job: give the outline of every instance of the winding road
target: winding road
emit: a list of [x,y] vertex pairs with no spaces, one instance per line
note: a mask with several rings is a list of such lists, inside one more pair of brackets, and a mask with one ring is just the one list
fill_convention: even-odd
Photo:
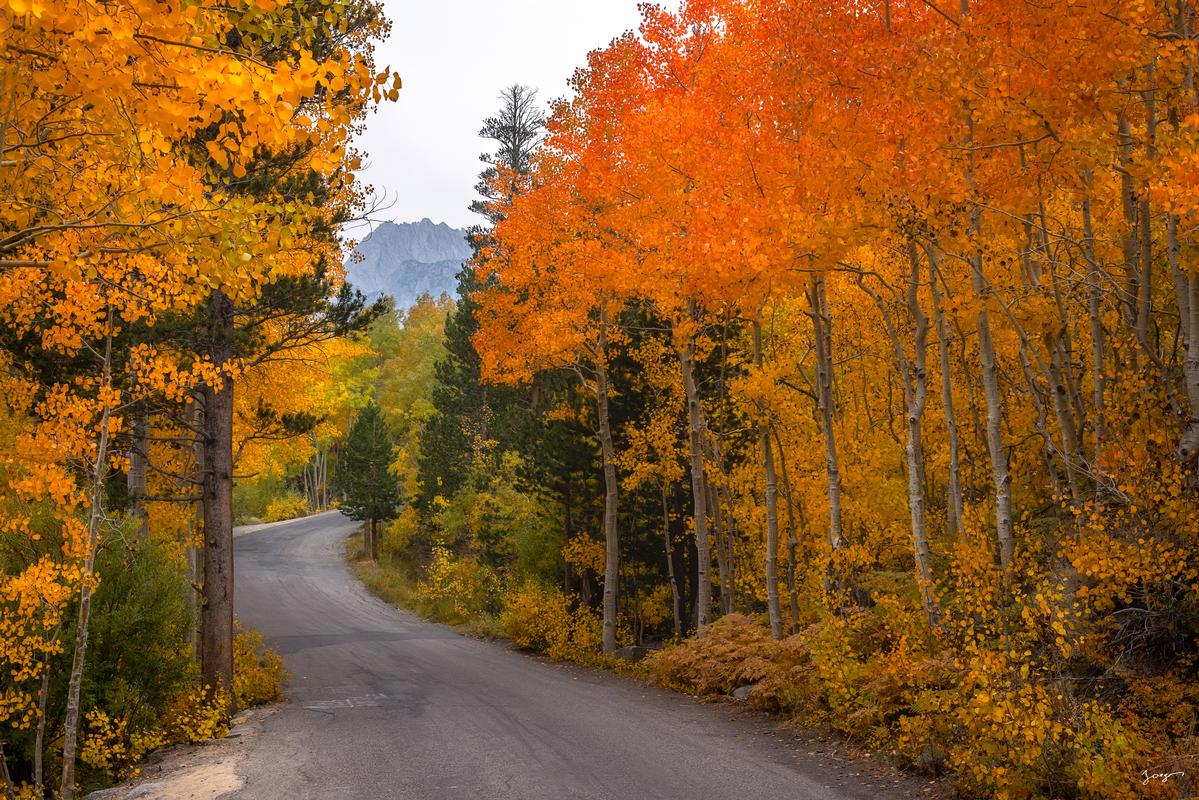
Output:
[[368,593],[352,576],[344,563],[345,541],[357,524],[334,512],[240,532],[236,541],[238,614],[282,654],[291,673],[286,707],[268,717],[236,768],[245,786],[221,797],[257,800],[450,800],[457,798],[496,800],[695,800],[699,798],[751,800],[860,800],[913,796],[913,784],[870,775],[853,762],[809,752],[812,746],[758,716],[663,691],[599,671],[549,663],[499,644],[475,640],[387,605]]

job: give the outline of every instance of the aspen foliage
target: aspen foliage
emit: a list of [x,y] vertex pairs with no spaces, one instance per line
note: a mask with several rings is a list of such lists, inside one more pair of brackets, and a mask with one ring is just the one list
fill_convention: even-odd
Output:
[[[557,573],[505,584],[504,623],[519,644],[564,653],[578,607],[599,611],[598,583],[615,578],[621,644],[692,637],[651,657],[650,670],[670,685],[712,693],[752,684],[751,702],[829,725],[918,769],[950,775],[965,797],[1184,797],[1195,763],[1199,642],[1199,275],[1195,181],[1199,162],[1196,5],[1185,2],[828,2],[824,0],[689,0],[676,12],[647,5],[640,29],[592,53],[547,121],[544,141],[528,170],[495,176],[495,220],[475,258],[476,349],[484,385],[525,390],[546,459],[571,452],[555,435],[587,451],[580,469],[517,475],[517,484],[552,499],[564,540]],[[517,436],[485,446],[536,456]],[[602,535],[621,561],[598,559]],[[480,559],[480,549],[463,544],[456,557]],[[643,615],[643,597],[669,607]]]
[[[329,232],[361,206],[367,196],[352,180],[357,160],[349,141],[371,105],[398,93],[399,77],[374,65],[369,44],[388,24],[369,3],[322,2],[320,14],[269,0],[225,4],[14,0],[0,4],[0,396],[0,722],[20,743],[7,751],[11,774],[40,793],[54,785],[44,764],[65,769],[54,796],[73,797],[77,790],[129,772],[142,753],[164,743],[214,735],[227,721],[229,698],[214,697],[186,670],[188,623],[162,619],[162,649],[139,654],[161,667],[161,685],[152,685],[156,668],[144,664],[147,682],[121,695],[95,678],[125,650],[143,645],[104,638],[125,612],[121,602],[103,600],[106,568],[121,569],[120,557],[149,559],[128,602],[159,603],[171,591],[186,614],[188,554],[200,544],[193,494],[197,467],[192,405],[199,387],[243,381],[310,414],[314,402],[278,389],[271,365],[250,359],[216,364],[179,343],[178,329],[215,291],[250,306],[273,284],[312,276],[341,261],[340,242]],[[96,628],[95,667],[88,662],[89,608]],[[289,335],[283,322],[258,332],[263,341]],[[328,361],[330,349],[314,346],[301,360]],[[239,433],[239,443],[249,448],[257,433],[250,424]],[[143,726],[148,706],[157,713],[157,726]],[[85,768],[74,774],[76,754]]]

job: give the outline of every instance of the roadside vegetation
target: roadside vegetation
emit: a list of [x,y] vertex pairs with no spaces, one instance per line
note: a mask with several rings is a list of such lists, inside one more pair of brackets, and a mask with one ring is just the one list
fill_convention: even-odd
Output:
[[233,483],[254,474],[285,489],[266,493],[244,479],[239,499],[255,516],[278,519],[328,504],[322,463],[294,493],[273,465],[317,461],[357,402],[330,371],[366,349],[351,339],[388,311],[387,304],[371,304],[343,283],[341,226],[367,212],[370,194],[353,183],[359,159],[350,142],[372,106],[399,94],[399,77],[373,64],[373,41],[389,29],[380,6],[368,0],[232,0],[216,4],[147,0],[0,0],[0,522],[0,798],[68,800],[136,772],[138,759],[153,748],[223,735],[236,709],[281,699],[282,664],[253,631],[239,631],[234,620]]
[[362,576],[379,593],[435,619],[500,631],[522,647],[594,664],[629,646],[652,650],[643,668],[666,685],[698,693],[741,690],[753,704],[831,727],[975,798],[1177,798],[1192,794],[1199,725],[1199,275],[1195,263],[1195,9],[1189,5],[1076,3],[853,4],[703,0],[674,12],[647,6],[642,29],[592,54],[573,79],[574,96],[544,120],[532,92],[511,86],[481,133],[495,144],[476,208],[483,216],[455,306],[446,309],[439,357],[415,401],[379,403],[401,441],[391,468],[402,498]]

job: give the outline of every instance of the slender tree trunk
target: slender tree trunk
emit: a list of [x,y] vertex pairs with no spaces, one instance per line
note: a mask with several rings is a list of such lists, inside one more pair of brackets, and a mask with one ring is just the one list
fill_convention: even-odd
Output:
[[727,554],[727,544],[725,535],[722,505],[713,483],[712,477],[709,473],[705,482],[707,504],[710,511],[712,535],[715,548],[714,552],[717,565],[717,584],[720,613],[725,614],[731,613],[731,584]]
[[[1101,465],[1101,453],[1105,437],[1106,418],[1105,409],[1105,338],[1101,314],[1102,291],[1098,263],[1096,259],[1090,195],[1082,203],[1084,256],[1088,267],[1088,299],[1092,352],[1092,385],[1093,453],[1092,464]],[[1097,482],[1100,469],[1096,468]],[[1097,492],[1100,486],[1096,483]]]
[[33,780],[35,797],[40,799],[45,796],[44,779],[44,761],[45,733],[47,718],[47,708],[50,672],[48,658],[44,658],[38,698],[38,715],[35,733],[35,738],[33,758]]
[[617,641],[616,637],[619,572],[619,545],[617,519],[618,501],[618,486],[615,465],[614,445],[609,415],[609,378],[605,361],[607,356],[607,308],[601,308],[601,322],[597,342],[597,350],[595,362],[597,411],[603,463],[605,494],[603,521],[605,548],[605,567],[603,596],[602,647],[604,653],[613,653],[616,649]]
[[[97,450],[91,474],[90,511],[87,530],[88,547],[80,577],[80,602],[75,631],[73,658],[68,684],[63,745],[63,766],[60,793],[63,800],[72,800],[75,796],[75,767],[81,712],[81,688],[89,635],[90,606],[95,580],[94,568],[100,533],[104,520],[104,489],[109,467],[108,460],[112,408],[106,402],[101,413]],[[112,343],[113,312],[110,308],[103,366],[102,385],[106,390],[111,387]]]
[[661,497],[663,520],[663,537],[668,577],[672,598],[673,630],[676,638],[682,636],[681,603],[680,592],[675,572],[673,547],[671,540],[669,507],[666,482],[664,478],[661,482]]
[[1178,237],[1178,216],[1168,213],[1166,221],[1166,251],[1175,290],[1175,299],[1180,321],[1180,333],[1183,349],[1182,367],[1189,412],[1177,450],[1177,456],[1184,461],[1193,461],[1199,453],[1199,304],[1199,278],[1183,271],[1181,263],[1181,247]]
[[[1014,553],[1014,538],[1011,505],[1011,478],[1007,453],[1002,440],[1002,401],[1000,392],[997,359],[993,343],[988,312],[985,305],[988,291],[982,269],[982,253],[976,250],[969,255],[973,290],[979,304],[978,321],[978,343],[982,372],[982,382],[987,411],[986,416],[986,442],[990,458],[996,502],[997,539],[1000,562],[1005,573],[1010,569]],[[971,235],[976,237],[980,230],[980,212],[977,207],[971,210],[969,227]]]
[[143,539],[148,536],[149,529],[146,505],[147,489],[147,471],[149,439],[149,418],[144,408],[138,407],[131,416],[130,427],[131,443],[128,455],[129,467],[127,475],[127,486],[130,504],[131,514],[138,522],[139,532]]
[[[1146,191],[1140,202],[1139,217],[1141,242],[1140,249],[1141,275],[1136,320],[1136,331],[1138,339],[1147,347],[1149,346],[1149,330],[1152,313],[1152,277],[1153,251],[1151,202]],[[1146,70],[1146,81],[1148,87],[1143,94],[1143,98],[1146,115],[1146,128],[1145,153],[1147,162],[1152,163],[1156,154],[1156,97],[1154,89],[1155,67],[1151,61]]]
[[[231,377],[225,376],[218,386],[205,385],[202,390],[204,459],[202,490],[204,548],[203,569],[203,601],[201,607],[201,680],[209,693],[224,692],[232,703],[233,664],[234,568],[232,526],[232,506],[234,385]],[[209,298],[210,346],[213,365],[222,368],[232,356],[228,335],[234,324],[232,301],[218,289]]]
[[[1121,194],[1126,234],[1122,238],[1126,284],[1127,288],[1122,304],[1129,327],[1135,330],[1138,304],[1140,275],[1139,260],[1139,228],[1135,181],[1131,172],[1133,143],[1129,122],[1126,115],[1121,111],[1117,120],[1120,156]],[[1132,355],[1135,364],[1136,355],[1135,350]]]
[[1189,462],[1199,457],[1199,276],[1182,272],[1179,260],[1179,245],[1177,237],[1177,220],[1172,214],[1167,222],[1167,251],[1174,279],[1177,306],[1180,317],[1180,328],[1184,351],[1183,362],[1183,375],[1189,409],[1189,413],[1176,454],[1181,460]]
[[[696,636],[702,638],[705,634],[705,628],[710,623],[711,587],[709,572],[711,558],[707,522],[707,508],[702,446],[704,430],[703,416],[694,369],[694,337],[689,333],[687,341],[680,351],[679,356],[685,390],[688,416],[690,461],[696,553],[697,557],[695,603]],[[695,301],[688,301],[691,320],[695,317]]]
[[939,264],[931,248],[926,250],[930,265],[930,283],[935,325],[937,329],[941,377],[941,397],[946,426],[949,453],[947,497],[947,532],[960,539],[964,538],[964,509],[961,480],[959,435],[954,404],[951,363],[949,346],[950,334],[949,326],[945,318],[941,302]]
[[1072,502],[1077,503],[1081,501],[1081,481],[1083,473],[1075,420],[1069,400],[1069,395],[1064,375],[1068,368],[1060,340],[1053,341],[1053,350],[1049,364],[1049,376],[1052,383],[1051,394],[1061,437],[1068,484],[1071,492]]
[[[913,359],[908,371],[910,375],[908,396],[910,401],[906,410],[907,430],[906,456],[908,464],[909,501],[914,555],[921,596],[929,624],[934,627],[939,624],[939,615],[933,590],[933,579],[926,523],[926,503],[924,489],[924,465],[922,420],[927,401],[927,344],[929,321],[919,302],[918,290],[920,277],[919,260],[915,243],[909,242],[910,276],[907,299],[908,310],[915,326]],[[899,353],[903,355],[903,348],[899,346]]]
[[910,526],[917,583],[929,625],[935,628],[940,622],[934,594],[930,550],[927,535],[922,420],[927,401],[927,344],[929,321],[919,302],[919,259],[915,243],[908,242],[909,275],[906,298],[906,308],[914,329],[913,358],[907,356],[899,332],[885,301],[879,294],[860,281],[862,288],[871,296],[879,310],[892,345],[903,386],[906,433],[905,450],[908,483]]
[[773,433],[779,456],[779,465],[781,469],[788,521],[788,560],[786,576],[792,627],[798,625],[799,615],[798,590],[796,576],[796,564],[798,556],[798,545],[794,503],[788,471],[786,457],[779,434],[775,429]]
[[842,487],[834,421],[832,386],[833,365],[832,361],[830,324],[825,297],[824,280],[822,276],[813,276],[810,291],[810,302],[817,367],[817,397],[826,452],[826,469],[828,489],[829,513],[828,539],[831,552],[835,553],[843,547],[842,508]]
[[4,743],[0,740],[0,777],[3,781],[6,800],[15,800],[15,794],[14,787],[8,767],[6,756],[4,750]]
[[[765,417],[766,408],[759,408],[758,432],[764,479],[764,495],[766,518],[766,542],[765,571],[768,617],[773,637],[780,640],[784,636],[780,605],[777,563],[779,540],[777,497],[778,489],[768,421]],[[752,327],[754,365],[758,370],[762,370],[763,360],[760,319],[754,318]]]

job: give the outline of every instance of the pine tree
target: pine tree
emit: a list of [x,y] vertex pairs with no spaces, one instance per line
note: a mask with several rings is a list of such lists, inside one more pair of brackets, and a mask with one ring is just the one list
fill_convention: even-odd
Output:
[[341,509],[353,519],[367,521],[366,548],[372,558],[377,559],[379,555],[379,539],[375,523],[393,518],[397,512],[400,501],[398,484],[390,470],[394,446],[393,439],[377,403],[371,402],[358,415],[348,434],[338,463],[337,484],[342,496]]
[[[458,304],[446,323],[446,358],[436,365],[436,381],[432,395],[434,410],[421,437],[419,465],[419,490],[412,504],[427,516],[437,495],[451,496],[466,485],[477,448],[490,439],[508,444],[509,439],[529,440],[531,419],[529,399],[520,391],[502,387],[485,387],[481,384],[479,358],[470,339],[477,330],[475,293],[481,288],[481,279],[475,274],[473,257],[458,274]],[[527,173],[544,125],[544,117],[536,104],[536,91],[515,83],[500,93],[501,109],[483,122],[479,136],[496,142],[496,153],[483,153],[479,159],[488,165],[481,173],[477,187],[480,197],[470,207],[492,224],[502,216],[502,207],[512,199],[495,190],[494,179],[504,170]],[[470,238],[476,257],[485,245],[489,229],[479,226],[470,229]]]

